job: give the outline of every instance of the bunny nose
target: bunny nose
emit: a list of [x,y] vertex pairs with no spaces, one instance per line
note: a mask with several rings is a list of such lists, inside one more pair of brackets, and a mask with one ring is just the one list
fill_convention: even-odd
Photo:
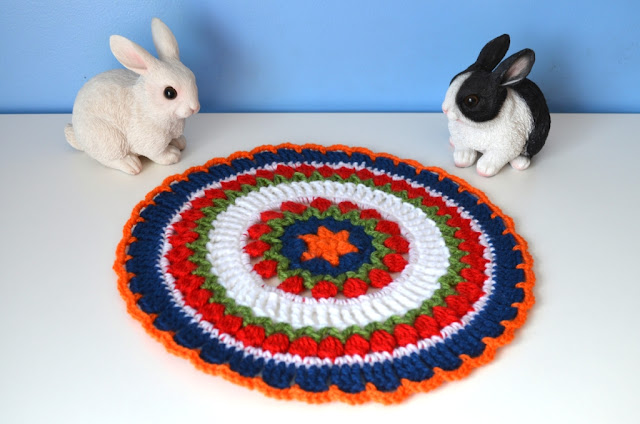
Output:
[[195,114],[199,112],[200,108],[200,104],[198,103],[194,108],[192,105],[191,110],[194,115]]

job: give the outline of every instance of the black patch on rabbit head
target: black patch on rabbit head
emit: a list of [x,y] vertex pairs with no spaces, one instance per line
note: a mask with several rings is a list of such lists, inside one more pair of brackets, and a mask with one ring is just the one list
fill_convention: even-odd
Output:
[[476,62],[468,68],[466,72],[471,72],[468,78],[464,81],[456,95],[456,104],[463,115],[474,122],[484,122],[494,119],[499,113],[506,98],[508,86],[515,86],[524,80],[529,73],[535,61],[535,53],[529,49],[524,49],[512,55],[500,63],[498,63],[505,54],[509,45],[509,37],[505,34],[489,42],[482,50]]
[[457,75],[454,79],[463,73],[472,72],[461,86],[456,96],[456,104],[463,115],[474,122],[484,122],[495,118],[499,112],[507,94],[506,89],[502,88],[492,72],[504,57],[510,45],[510,38],[508,34],[504,34],[488,42],[482,49],[475,62],[464,71]]
[[469,119],[475,122],[485,122],[494,119],[499,113],[507,95],[507,90],[494,78],[492,78],[492,73],[480,70],[474,72],[464,81],[456,95],[456,103],[461,113]]

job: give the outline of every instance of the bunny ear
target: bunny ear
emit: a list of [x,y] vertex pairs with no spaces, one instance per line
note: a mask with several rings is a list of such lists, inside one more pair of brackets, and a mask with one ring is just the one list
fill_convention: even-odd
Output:
[[487,43],[481,51],[475,63],[480,68],[490,72],[494,69],[506,54],[510,44],[510,38],[508,34],[504,34]]
[[152,38],[158,54],[158,57],[162,60],[172,59],[179,60],[179,49],[177,41],[175,37],[167,25],[162,22],[159,18],[152,18]]
[[156,59],[142,47],[124,37],[117,35],[112,35],[110,38],[110,47],[112,52],[116,58],[122,65],[136,73],[142,75],[146,74]]
[[535,61],[535,55],[532,49],[525,49],[518,52],[506,59],[498,66],[494,72],[495,76],[498,80],[499,84],[503,86],[507,86],[515,84],[524,79],[530,72]]

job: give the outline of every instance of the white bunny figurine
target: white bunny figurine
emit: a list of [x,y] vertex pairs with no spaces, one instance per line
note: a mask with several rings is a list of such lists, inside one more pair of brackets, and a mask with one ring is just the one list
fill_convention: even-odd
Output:
[[92,78],[78,92],[73,108],[72,124],[66,124],[65,133],[67,141],[75,148],[83,151],[104,165],[134,175],[141,171],[140,154],[160,164],[169,165],[179,161],[186,142],[183,132],[186,118],[198,112],[200,108],[194,74],[180,61],[178,44],[172,32],[160,19],[154,18],[151,23],[153,40],[159,59],[154,57],[139,45],[119,35],[111,35],[110,48],[117,60],[126,68],[107,71]]
[[544,95],[535,83],[526,78],[534,64],[535,56],[533,50],[525,49],[517,52],[500,63],[509,48],[510,40],[509,35],[505,34],[486,44],[473,64],[453,78],[447,91],[442,108],[448,119],[448,125],[451,137],[450,142],[454,148],[454,162],[457,167],[468,167],[475,163],[478,151],[483,154],[477,163],[477,173],[488,178],[498,173],[502,167],[509,162],[514,169],[525,170],[530,164],[531,158],[541,150],[545,143],[550,129],[550,116]]

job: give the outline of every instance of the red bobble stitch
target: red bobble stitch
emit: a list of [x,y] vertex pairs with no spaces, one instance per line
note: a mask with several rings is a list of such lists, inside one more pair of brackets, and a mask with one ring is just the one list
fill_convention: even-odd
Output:
[[[195,232],[190,230],[191,226],[189,225],[180,225],[176,224],[173,229],[177,232],[169,237],[169,241],[173,247],[174,246],[182,245],[196,241],[200,235]],[[197,225],[192,222],[190,223],[184,223],[189,224]]]
[[204,192],[204,197],[208,199],[226,199],[227,197],[223,190],[221,189],[209,189]]
[[205,197],[201,197],[193,200],[191,203],[192,208],[199,210],[206,207],[210,207],[214,205],[212,199]]
[[[186,261],[178,263],[171,263],[170,266],[169,272],[176,278],[180,278],[184,276],[190,275],[198,266],[190,261]],[[171,262],[171,260],[168,256],[169,261]]]
[[310,177],[316,169],[315,167],[305,164],[301,164],[300,166],[296,168],[296,172],[299,172],[303,174],[307,177]]
[[376,186],[381,186],[392,182],[391,178],[385,175],[379,175],[373,177],[373,181]]
[[188,260],[189,257],[193,255],[194,251],[190,249],[183,245],[179,245],[171,248],[166,255],[167,258],[170,263],[180,263]]
[[410,344],[415,345],[419,338],[418,331],[417,333],[416,329],[406,324],[397,324],[394,329],[394,336],[397,342],[397,346],[405,346]]
[[344,179],[348,179],[351,175],[353,175],[355,171],[353,169],[344,167],[338,168],[340,169],[335,170],[335,173],[339,175],[340,177]]
[[465,224],[464,223],[463,219],[457,216],[454,216],[447,221],[447,225],[451,227],[461,227]]
[[459,321],[459,318],[452,309],[444,307],[438,306],[433,306],[433,315],[439,326],[443,328],[451,324]]
[[[465,251],[474,254],[474,255],[482,257],[483,254],[485,250],[485,247],[481,245],[476,242],[472,242],[472,241],[467,240],[459,244],[458,248],[463,251]],[[463,237],[468,239],[468,235],[467,237]],[[456,237],[458,237],[457,234]]]
[[204,281],[204,277],[199,276],[197,275],[190,274],[184,275],[179,277],[175,279],[175,286],[179,291],[184,292],[199,289],[203,285]]
[[264,260],[254,265],[254,269],[262,278],[267,279],[273,277],[277,274],[277,268],[278,262],[274,260]]
[[286,211],[291,212],[297,214],[302,214],[307,208],[307,206],[296,202],[287,201],[282,203],[280,208],[282,211]]
[[348,278],[343,285],[343,294],[349,298],[354,298],[366,294],[367,290],[368,290],[368,286],[366,282],[360,279],[354,278]]
[[366,209],[361,211],[360,215],[361,219],[382,219],[382,217],[376,210],[372,209]]
[[358,334],[353,334],[355,335],[350,336],[346,341],[344,350],[346,355],[358,355],[364,357],[370,351],[370,347],[369,343],[365,338]]
[[356,174],[361,180],[368,180],[373,178],[374,176],[374,174],[370,171],[367,169],[364,169],[357,171]]
[[420,315],[416,317],[413,325],[422,339],[426,339],[436,335],[440,335],[440,327],[437,322],[433,317],[426,315]]
[[242,185],[248,185],[255,186],[256,184],[256,178],[252,175],[241,175],[237,177],[237,179],[238,183]]
[[378,269],[372,269],[368,274],[370,282],[372,287],[378,288],[382,288],[386,286],[393,281],[392,277],[386,272],[382,270]]
[[197,309],[208,303],[212,295],[208,290],[202,289],[198,289],[196,290],[192,290],[184,293],[185,303],[195,309]]
[[347,201],[339,202],[338,206],[342,213],[344,214],[352,210],[358,209],[358,207],[355,203]]
[[242,189],[240,183],[236,180],[232,180],[234,181],[224,181],[220,183],[221,187],[222,190],[239,191]]
[[[191,221],[195,221],[203,217],[204,217],[204,213],[200,210],[198,209],[192,208],[185,211],[181,214],[182,219],[187,222]],[[194,227],[197,224],[193,223]],[[175,229],[175,225],[174,223],[174,227]]]
[[404,237],[400,236],[393,236],[388,238],[384,241],[384,245],[399,254],[404,254],[409,252],[409,243]]
[[466,282],[461,282],[456,285],[456,291],[466,298],[468,302],[473,303],[481,297],[483,293],[482,289],[476,285],[472,283]]
[[371,349],[374,352],[381,352],[385,351],[391,353],[396,346],[396,341],[394,337],[386,331],[382,330],[377,330],[372,333],[370,341]]
[[257,240],[245,246],[244,250],[250,257],[254,258],[262,256],[265,252],[271,248],[271,245],[261,240]]
[[280,219],[284,217],[284,216],[281,212],[271,211],[266,211],[261,213],[260,217],[261,221],[266,222],[273,219]]
[[224,315],[225,309],[226,309],[224,305],[217,303],[209,303],[202,306],[199,310],[199,312],[202,313],[203,319],[213,324],[217,324],[221,320]]
[[457,295],[450,295],[445,298],[445,302],[450,309],[454,310],[457,316],[462,317],[468,312],[472,310],[472,309],[469,303],[464,297]]
[[176,234],[181,234],[181,233],[189,231],[198,226],[195,222],[186,220],[182,220],[175,223],[174,223],[172,227]]
[[263,235],[268,233],[272,231],[271,227],[269,225],[261,223],[259,223],[252,226],[248,229],[248,236],[252,239],[258,239]]
[[488,261],[484,258],[480,256],[470,254],[465,256],[460,259],[460,262],[471,265],[474,268],[484,268],[484,267]]
[[386,233],[392,235],[400,235],[401,233],[400,228],[398,224],[394,222],[385,220],[381,220],[383,221],[379,221],[375,229],[377,231]]
[[298,276],[293,276],[286,279],[278,285],[278,288],[283,291],[294,294],[298,294],[303,291],[304,288],[303,283],[304,281],[302,277]]
[[220,332],[229,334],[234,335],[242,326],[243,321],[242,318],[232,315],[224,315],[218,322],[217,326]]
[[317,356],[322,359],[328,358],[333,360],[337,357],[344,355],[344,346],[337,337],[328,336],[319,343],[318,349]]
[[410,199],[412,199],[420,197],[425,195],[424,191],[421,192],[421,191],[417,189],[410,186],[409,186],[407,190],[407,194]]
[[427,207],[432,207],[434,206],[439,208],[439,209],[445,206],[445,204],[442,198],[434,196],[426,195],[423,198],[422,204]]
[[298,355],[302,358],[309,356],[316,356],[318,349],[318,344],[315,340],[310,337],[306,336],[302,336],[292,342],[291,343],[288,350],[290,354],[294,355]]
[[327,199],[323,198],[315,198],[310,204],[312,207],[317,209],[321,212],[325,212],[332,204],[332,202]]
[[396,192],[403,191],[408,191],[411,187],[406,181],[402,180],[393,180],[391,184],[391,189]]
[[174,246],[181,245],[185,245],[189,243],[195,242],[200,236],[198,233],[191,231],[187,231],[179,234],[174,235],[170,237],[169,242]]
[[272,354],[281,353],[285,353],[289,346],[289,341],[288,337],[284,334],[280,333],[276,333],[267,337],[262,344],[262,349],[271,352]]
[[274,176],[274,173],[270,171],[262,169],[256,171],[256,177],[261,178],[267,179],[269,180],[273,180]]
[[484,246],[478,245],[480,238],[480,233],[473,230],[470,226],[470,222],[467,220],[464,221],[464,226],[456,232],[456,237],[463,239],[469,244],[477,248],[484,250]]
[[265,331],[263,327],[258,326],[249,324],[242,328],[236,333],[235,338],[240,341],[246,346],[251,346],[256,347],[261,346],[265,339]]
[[338,288],[332,283],[324,280],[319,282],[311,289],[311,293],[314,298],[319,299],[324,298],[335,297],[338,292]]
[[278,174],[283,176],[287,178],[292,178],[295,172],[296,171],[292,168],[288,166],[282,165],[278,165],[275,171]]
[[460,271],[460,274],[467,282],[472,283],[478,286],[482,286],[487,277],[488,276],[479,270],[472,268],[465,268]]
[[401,272],[405,268],[408,263],[400,254],[388,254],[383,257],[382,261],[385,266],[387,266],[390,272]]
[[325,165],[317,169],[317,170],[323,177],[327,178],[331,176],[335,173],[333,169]]

